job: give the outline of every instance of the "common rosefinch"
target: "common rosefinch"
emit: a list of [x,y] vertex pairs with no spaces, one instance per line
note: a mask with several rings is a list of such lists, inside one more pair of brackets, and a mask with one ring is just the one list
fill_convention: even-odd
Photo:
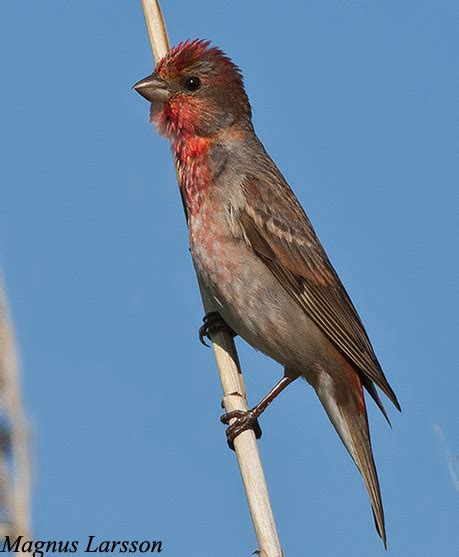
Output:
[[295,378],[303,376],[315,390],[336,430],[362,475],[369,494],[378,533],[386,546],[386,537],[379,483],[372,453],[363,388],[367,390],[387,419],[386,413],[375,386],[379,387],[399,410],[399,403],[386,379],[356,310],[331,264],[298,200],[256,135],[251,120],[251,109],[240,70],[220,49],[211,47],[208,41],[195,40],[181,43],[158,63],[152,75],[136,84],[135,89],[151,103],[151,118],[160,132],[170,140],[178,169],[189,221],[189,239],[194,265],[202,283],[218,306],[220,315],[233,331],[254,347],[284,365],[284,376],[272,392],[247,415],[238,415],[228,434],[230,441],[245,428],[254,426],[254,422],[270,401]]

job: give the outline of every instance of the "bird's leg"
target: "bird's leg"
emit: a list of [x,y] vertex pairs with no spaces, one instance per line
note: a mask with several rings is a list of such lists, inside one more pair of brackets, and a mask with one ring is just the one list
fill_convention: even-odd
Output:
[[205,337],[210,338],[209,335],[215,333],[224,331],[229,333],[233,337],[237,335],[233,330],[225,321],[218,312],[213,311],[206,314],[203,319],[204,324],[199,328],[199,339],[201,343],[208,347],[209,346],[205,341]]
[[258,440],[261,436],[262,432],[258,422],[258,418],[271,403],[289,384],[299,376],[286,373],[282,378],[266,396],[255,406],[246,412],[239,410],[234,410],[223,415],[220,419],[222,423],[229,424],[230,420],[235,419],[233,423],[229,425],[226,431],[227,441],[230,449],[234,450],[234,440],[239,434],[248,429],[253,429]]

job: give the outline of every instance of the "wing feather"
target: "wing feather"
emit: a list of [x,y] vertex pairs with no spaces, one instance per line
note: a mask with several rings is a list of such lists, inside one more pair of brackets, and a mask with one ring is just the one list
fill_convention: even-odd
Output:
[[[354,364],[363,378],[363,384],[387,418],[385,411],[372,382],[382,390],[400,411],[400,405],[381,368],[366,332],[356,310],[318,239],[309,220],[291,189],[277,170],[273,169],[266,177],[248,176],[242,184],[246,202],[239,216],[243,234],[245,239],[286,290],[331,340]],[[273,182],[266,188],[266,180]]]

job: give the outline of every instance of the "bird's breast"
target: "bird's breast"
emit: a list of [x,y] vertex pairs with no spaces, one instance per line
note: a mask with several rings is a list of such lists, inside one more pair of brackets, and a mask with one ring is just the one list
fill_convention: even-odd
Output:
[[184,193],[187,209],[190,216],[195,215],[200,211],[203,201],[209,190],[211,183],[211,173],[208,161],[208,155],[210,147],[210,141],[206,138],[194,136],[174,142],[173,149],[182,188]]
[[228,261],[228,254],[231,244],[221,207],[215,205],[211,197],[201,193],[201,197],[196,197],[197,201],[194,206],[194,211],[189,214],[189,238],[191,251],[196,265],[202,273],[206,274],[210,280],[219,282],[222,278],[226,279],[230,272]]

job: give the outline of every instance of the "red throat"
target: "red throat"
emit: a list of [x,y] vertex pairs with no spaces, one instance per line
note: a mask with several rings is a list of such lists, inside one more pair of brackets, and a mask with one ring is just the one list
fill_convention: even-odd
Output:
[[157,111],[152,106],[152,120],[156,125],[161,134],[165,136],[170,140],[179,175],[181,186],[184,192],[188,213],[192,216],[199,212],[211,181],[211,177],[207,157],[211,144],[211,139],[196,135],[195,130],[192,111],[184,103],[172,101],[163,105],[162,109]]
[[171,144],[179,173],[181,186],[184,192],[187,208],[190,216],[196,215],[200,210],[211,183],[211,176],[207,158],[210,147],[210,139],[196,136],[182,136]]
[[202,108],[197,100],[176,96],[161,105],[151,104],[150,119],[156,126],[160,134],[164,136],[172,142],[174,142],[178,136],[184,136],[195,135],[195,129],[200,123],[200,115]]

